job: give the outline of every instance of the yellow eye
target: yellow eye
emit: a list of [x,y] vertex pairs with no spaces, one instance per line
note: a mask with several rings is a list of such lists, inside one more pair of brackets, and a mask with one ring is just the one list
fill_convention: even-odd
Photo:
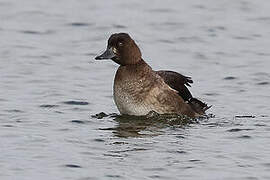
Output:
[[118,46],[123,46],[123,44],[124,43],[120,42],[119,41]]

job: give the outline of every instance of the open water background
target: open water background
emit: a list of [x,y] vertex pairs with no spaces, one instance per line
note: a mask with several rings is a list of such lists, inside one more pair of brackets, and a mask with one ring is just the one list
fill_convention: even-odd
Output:
[[[245,180],[270,179],[270,60],[270,0],[225,0],[183,1],[171,0],[167,1],[157,0],[152,1],[126,0],[107,1],[103,0],[81,1],[70,0],[46,1],[27,0],[23,1],[11,0],[0,0],[0,169],[0,180],[56,179],[96,180],[103,179],[170,179]],[[100,119],[91,116],[103,112],[109,114],[118,112],[112,97],[112,84],[117,65],[112,62],[95,62],[93,58],[105,49],[110,34],[116,32],[128,32],[139,45],[142,51],[144,59],[155,69],[163,69],[176,71],[193,78],[194,82],[191,89],[193,95],[214,106],[208,112],[214,114],[214,118],[202,120],[195,124],[181,125],[151,121],[136,118],[108,116]]]

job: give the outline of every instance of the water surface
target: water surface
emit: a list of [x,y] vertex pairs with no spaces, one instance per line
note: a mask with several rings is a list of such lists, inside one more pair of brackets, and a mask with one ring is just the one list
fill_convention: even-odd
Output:
[[[138,0],[126,1],[122,0],[112,1],[79,1],[69,0],[27,1],[1,0],[0,5],[0,33],[1,37],[0,48],[0,87],[0,179],[74,179],[83,180],[116,179],[228,179],[247,180],[270,179],[270,147],[269,138],[270,124],[269,120],[270,104],[270,51],[270,2],[266,0],[220,1],[207,0],[200,2],[195,0],[185,1],[164,1],[158,0],[147,3]],[[98,117],[92,116],[101,112],[108,114],[118,114],[112,95],[112,84],[117,65],[112,62],[94,62],[93,57],[105,49],[108,37],[115,32],[128,32],[140,46],[145,60],[155,69],[165,69],[176,71],[193,78],[194,82],[191,90],[193,95],[213,106],[208,112],[216,116],[189,124],[179,124],[113,115]]]

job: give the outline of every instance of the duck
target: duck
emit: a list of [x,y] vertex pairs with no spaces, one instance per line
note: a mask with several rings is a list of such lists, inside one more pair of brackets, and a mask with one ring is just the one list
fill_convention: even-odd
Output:
[[192,81],[191,77],[185,76],[177,72],[164,70],[155,71],[143,60],[141,51],[138,46],[128,33],[115,33],[110,36],[107,43],[107,48],[102,54],[95,57],[96,60],[103,60],[110,59],[121,66],[119,66],[115,75],[113,87],[113,95],[114,101],[121,115],[144,116],[153,111],[159,114],[174,114],[181,115],[193,118],[199,117],[205,115],[207,109],[211,107],[197,98],[194,98],[188,88],[193,81]]

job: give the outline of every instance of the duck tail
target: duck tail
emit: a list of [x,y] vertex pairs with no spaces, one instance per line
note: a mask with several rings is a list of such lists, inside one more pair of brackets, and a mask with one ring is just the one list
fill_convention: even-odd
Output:
[[201,115],[204,115],[206,111],[207,110],[213,106],[209,106],[205,103],[204,103],[201,101],[195,98],[190,98],[188,101],[188,103],[193,110],[197,113]]

